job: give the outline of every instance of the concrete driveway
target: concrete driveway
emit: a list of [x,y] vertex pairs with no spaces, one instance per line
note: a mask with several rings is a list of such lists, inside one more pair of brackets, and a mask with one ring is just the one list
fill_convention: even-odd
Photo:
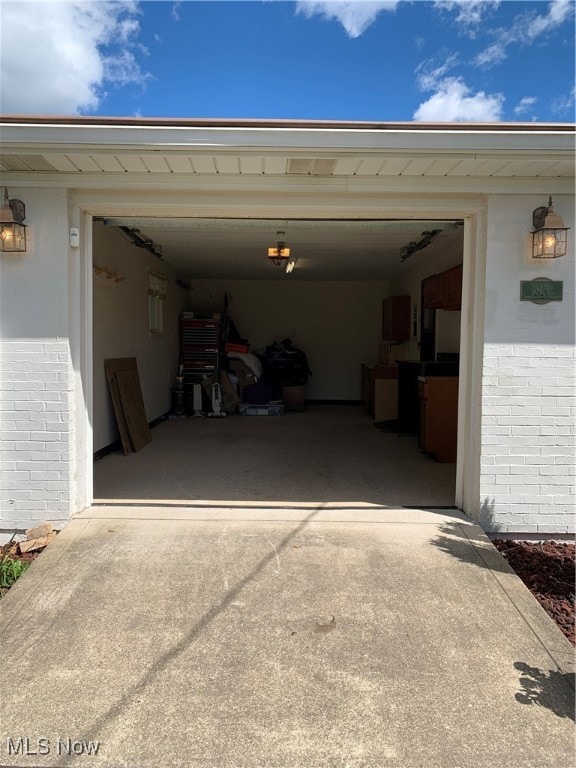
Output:
[[0,604],[3,673],[0,678],[0,766],[83,766],[103,768],[545,768],[574,764],[573,649],[477,527],[457,512],[298,504],[277,509],[260,506],[204,506],[199,502],[193,506],[105,507],[89,510],[73,520]]

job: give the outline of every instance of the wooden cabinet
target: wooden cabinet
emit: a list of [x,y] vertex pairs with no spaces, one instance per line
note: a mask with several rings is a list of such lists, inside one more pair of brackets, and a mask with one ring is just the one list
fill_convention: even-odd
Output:
[[463,265],[459,264],[443,273],[443,310],[460,310],[462,298],[462,285]]
[[422,281],[422,307],[425,309],[439,309],[443,308],[444,296],[444,273],[438,273],[431,276]]
[[458,393],[458,377],[453,377],[431,376],[433,377],[419,377],[420,415],[420,422],[419,443],[421,450],[431,454],[437,462],[456,462],[457,445]]
[[398,361],[398,384],[399,388],[398,397],[398,428],[400,432],[411,433],[418,433],[420,421],[419,383],[419,377],[457,377],[459,370],[459,361],[442,362],[432,361],[409,361]]
[[374,417],[377,422],[390,420],[397,418],[398,388],[398,369],[393,366],[370,366],[362,363],[361,372],[362,401],[366,412]]
[[431,276],[422,281],[422,308],[427,309],[461,310],[463,265],[459,264],[452,268],[443,272]]
[[410,305],[411,301],[409,295],[403,295],[399,296],[393,296],[383,300],[382,309],[382,341],[399,342],[408,341],[410,338]]

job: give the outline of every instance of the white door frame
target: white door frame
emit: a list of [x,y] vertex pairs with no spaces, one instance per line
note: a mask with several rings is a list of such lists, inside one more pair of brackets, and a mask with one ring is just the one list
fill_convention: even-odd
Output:
[[[184,203],[178,206],[178,216],[269,218],[286,218],[288,208],[289,218],[354,219],[459,219],[464,221],[464,238],[457,457],[455,492],[455,505],[473,517],[478,509],[480,470],[480,429],[483,356],[486,249],[486,198],[478,196],[464,202],[455,198],[435,196],[434,200],[418,198],[391,199],[386,195],[368,194],[350,204],[346,197],[337,205],[295,205],[293,199],[288,206],[281,198],[271,205],[270,196],[247,204],[241,195],[241,203],[232,204],[229,197],[220,205],[211,201],[206,205]],[[72,211],[81,226],[80,268],[77,283],[80,301],[80,321],[76,330],[76,396],[75,400],[76,450],[76,472],[75,513],[93,503],[93,338],[92,313],[92,216],[121,215],[174,216],[174,200],[168,205],[160,192],[157,196],[147,190],[145,201],[139,202],[141,194],[138,190],[129,195],[125,192],[97,190],[93,192],[83,190],[75,192]]]

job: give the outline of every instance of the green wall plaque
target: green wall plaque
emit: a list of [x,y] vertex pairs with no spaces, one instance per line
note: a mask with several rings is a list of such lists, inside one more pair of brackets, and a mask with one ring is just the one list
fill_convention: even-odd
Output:
[[554,281],[548,278],[543,277],[539,277],[532,280],[520,282],[520,297],[522,301],[530,301],[537,304],[545,304],[552,301],[562,301],[563,295],[563,281]]

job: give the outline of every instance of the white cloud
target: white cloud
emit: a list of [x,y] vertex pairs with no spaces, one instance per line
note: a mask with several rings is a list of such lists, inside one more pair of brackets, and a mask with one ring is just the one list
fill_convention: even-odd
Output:
[[434,90],[438,84],[445,76],[458,62],[458,54],[456,53],[450,55],[444,54],[445,58],[441,64],[436,64],[434,59],[429,59],[420,63],[416,69],[418,86],[423,90]]
[[173,19],[178,22],[181,20],[180,13],[179,14],[182,3],[182,0],[177,0],[173,5],[171,10],[171,14]]
[[538,101],[537,97],[523,97],[514,109],[514,114],[518,116],[522,115],[530,111],[532,107]]
[[476,30],[483,21],[488,13],[500,5],[500,0],[435,0],[434,5],[441,10],[452,11],[458,11],[456,21],[473,37]]
[[2,2],[2,23],[0,33],[0,57],[1,109],[3,113],[72,114],[96,110],[99,105],[105,85],[125,85],[129,83],[144,83],[148,77],[141,69],[134,55],[129,49],[139,30],[137,18],[138,4],[135,0],[104,0],[100,2],[83,2],[79,0],[64,2]]
[[543,16],[534,14],[528,14],[521,19],[520,30],[523,34],[526,41],[532,41],[537,37],[550,31],[556,28],[565,22],[574,12],[574,4],[573,0],[552,0],[549,5],[547,15]]
[[382,11],[394,11],[401,0],[383,0],[366,2],[362,0],[329,0],[325,2],[318,0],[298,0],[296,7],[296,12],[310,18],[315,15],[319,15],[328,20],[337,20],[344,28],[349,37],[357,39],[371,25]]
[[575,121],[576,86],[573,86],[569,94],[560,96],[552,101],[552,111],[558,116],[562,117],[568,114],[570,121]]
[[507,58],[506,47],[501,43],[495,43],[487,48],[475,57],[474,64],[479,67],[485,67],[485,68],[499,64]]
[[500,28],[494,32],[496,42],[480,53],[475,60],[476,65],[485,67],[500,63],[507,57],[506,48],[512,44],[530,45],[543,36],[557,29],[574,15],[575,6],[573,0],[552,0],[547,7],[547,12],[543,15],[531,10],[515,17],[512,24],[509,28]]
[[439,122],[496,122],[501,120],[504,98],[502,94],[487,94],[482,91],[473,94],[470,89],[461,78],[451,77],[442,80],[436,84],[436,92],[426,101],[421,104],[412,116],[415,121]]

